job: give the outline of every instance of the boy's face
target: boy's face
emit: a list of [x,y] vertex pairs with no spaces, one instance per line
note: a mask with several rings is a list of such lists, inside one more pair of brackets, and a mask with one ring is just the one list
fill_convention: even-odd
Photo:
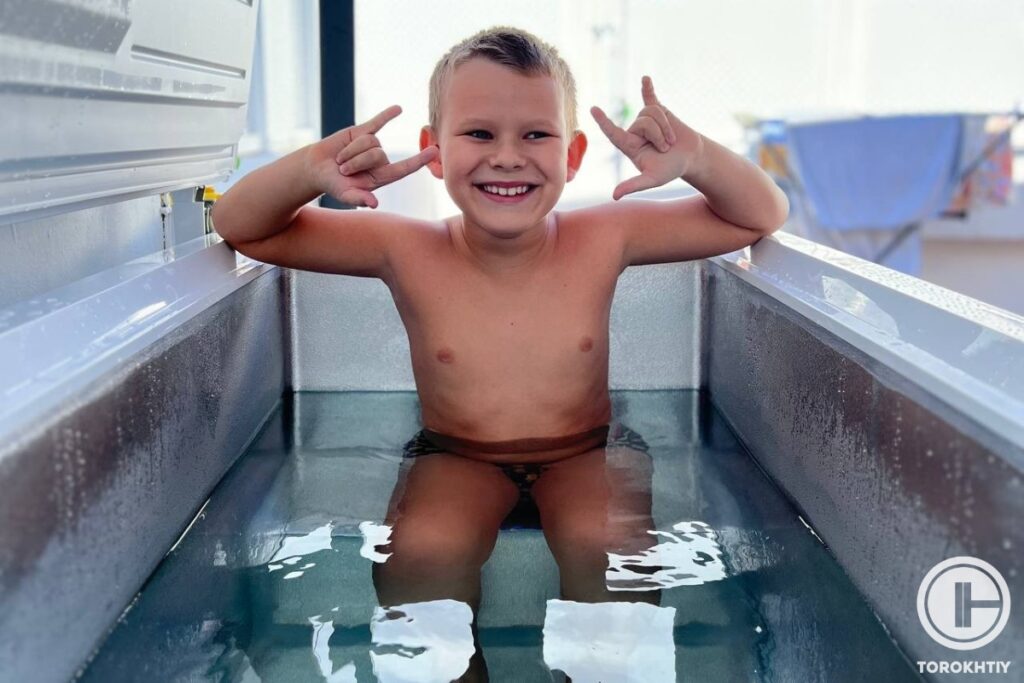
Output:
[[579,167],[586,148],[586,138],[581,132],[566,132],[563,90],[554,78],[542,75],[528,76],[482,58],[474,58],[458,66],[448,80],[441,98],[439,130],[424,128],[420,139],[421,149],[435,143],[440,149],[440,157],[429,165],[432,173],[445,181],[447,190],[468,221],[496,237],[512,238],[544,221],[557,202],[567,181],[572,179]]

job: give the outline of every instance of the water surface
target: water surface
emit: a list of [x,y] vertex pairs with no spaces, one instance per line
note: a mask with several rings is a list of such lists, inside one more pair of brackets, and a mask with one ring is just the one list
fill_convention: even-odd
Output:
[[[560,600],[558,570],[540,530],[504,529],[485,568],[477,638],[491,681],[575,681],[772,681],[919,680],[827,550],[744,451],[709,402],[696,392],[613,392],[614,417],[643,436],[652,460],[653,525],[645,551],[608,554],[607,587],[638,599],[596,604]],[[388,557],[386,513],[401,461],[401,446],[419,429],[417,400],[413,393],[302,393],[285,402],[215,490],[202,513],[161,564],[84,673],[84,681],[435,681],[458,675],[475,649],[469,606],[453,600],[379,606],[370,570]],[[658,589],[656,605],[641,599]]]

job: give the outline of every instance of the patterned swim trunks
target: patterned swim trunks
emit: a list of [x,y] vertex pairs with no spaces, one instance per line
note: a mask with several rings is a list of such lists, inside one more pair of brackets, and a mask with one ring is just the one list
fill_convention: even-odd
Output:
[[[509,463],[497,465],[505,475],[519,490],[519,499],[515,507],[506,520],[502,528],[540,528],[538,513],[530,492],[534,483],[553,463]],[[620,423],[615,423],[590,431],[587,435],[604,436],[604,444],[606,448],[622,447],[646,453],[649,447],[641,435]],[[414,458],[426,455],[449,452],[451,450],[438,444],[438,435],[445,439],[453,439],[423,429],[404,445],[403,458]],[[601,445],[599,440],[594,447]]]

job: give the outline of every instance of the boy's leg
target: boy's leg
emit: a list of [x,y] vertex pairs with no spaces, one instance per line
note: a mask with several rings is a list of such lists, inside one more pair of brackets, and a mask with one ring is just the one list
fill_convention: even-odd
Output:
[[383,563],[374,565],[374,581],[380,605],[387,606],[449,598],[467,603],[476,614],[480,599],[480,569],[493,550],[500,525],[518,499],[519,491],[497,466],[445,453],[418,456],[405,462],[392,498],[386,523],[392,527],[390,543],[379,550],[393,554]]
[[540,511],[544,534],[560,569],[562,595],[564,599],[582,602],[621,601],[659,603],[660,591],[608,591],[606,583],[607,553],[635,554],[654,546],[657,541],[648,531],[654,529],[651,508],[651,488],[652,464],[648,453],[620,446],[597,449],[556,463],[546,469],[533,486],[532,493]]

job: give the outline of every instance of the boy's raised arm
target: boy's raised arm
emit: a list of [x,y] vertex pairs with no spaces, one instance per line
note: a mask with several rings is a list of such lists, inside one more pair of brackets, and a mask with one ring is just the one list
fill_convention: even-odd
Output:
[[365,123],[344,129],[316,143],[309,145],[248,174],[214,204],[213,221],[216,230],[235,250],[261,261],[299,269],[379,277],[386,266],[386,246],[388,227],[397,221],[396,216],[372,215],[355,211],[334,211],[305,205],[322,194],[327,193],[351,205],[376,208],[378,202],[372,191],[416,171],[437,156],[436,146],[402,161],[391,164],[374,134],[402,111],[394,105]]
[[680,177],[697,189],[702,195],[671,201],[639,201],[595,207],[596,220],[610,222],[625,233],[623,266],[689,260],[727,253],[751,244],[781,227],[788,214],[789,206],[786,196],[767,174],[748,160],[691,129],[658,101],[650,78],[644,76],[642,90],[645,107],[628,130],[619,129],[597,106],[591,110],[602,131],[639,169],[641,174],[625,181],[615,188],[612,199],[617,200],[627,194],[659,186]]

